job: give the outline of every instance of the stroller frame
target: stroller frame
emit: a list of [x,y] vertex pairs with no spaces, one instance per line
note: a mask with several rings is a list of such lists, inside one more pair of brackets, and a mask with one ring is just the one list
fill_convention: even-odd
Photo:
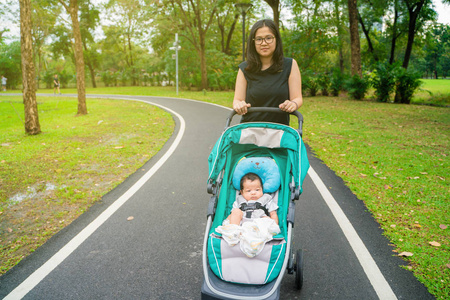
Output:
[[[280,272],[274,280],[268,283],[260,285],[252,285],[233,283],[224,281],[216,276],[212,271],[208,261],[208,241],[210,232],[212,227],[218,201],[218,197],[222,183],[224,170],[221,170],[214,183],[210,178],[208,181],[207,192],[213,195],[210,200],[207,213],[207,222],[204,239],[202,260],[203,266],[204,279],[201,291],[202,299],[239,299],[246,300],[255,299],[266,300],[279,299],[280,295],[280,285],[286,269],[290,275],[296,272],[296,285],[297,289],[301,289],[303,282],[303,252],[299,249],[294,256],[292,252],[291,247],[292,230],[294,225],[295,209],[295,200],[299,199],[301,192],[301,184],[293,182],[289,184],[290,199],[286,219],[286,233],[285,237],[286,243],[286,250],[285,255]],[[259,112],[286,113],[277,108],[249,108],[248,113]],[[296,116],[298,120],[298,129],[296,129],[301,138],[302,134],[303,117],[300,112],[296,111],[291,114]],[[236,113],[234,110],[227,119],[224,132],[229,128],[232,118]]]

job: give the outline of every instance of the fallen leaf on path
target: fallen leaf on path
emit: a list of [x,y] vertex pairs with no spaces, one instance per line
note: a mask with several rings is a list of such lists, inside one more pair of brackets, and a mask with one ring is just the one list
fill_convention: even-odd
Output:
[[438,242],[434,241],[430,242],[429,243],[429,244],[436,247],[440,247],[442,245]]
[[446,264],[446,265],[450,270],[450,264]]
[[367,175],[362,173],[360,173],[360,176],[363,177],[367,177]]
[[447,225],[441,224],[439,226],[440,228],[445,230],[446,228],[447,230]]
[[118,147],[114,147],[114,149],[121,149],[125,147],[123,146],[116,146]]
[[414,224],[413,226],[417,228],[421,228],[422,226],[419,224]]
[[413,256],[413,253],[409,252],[400,252],[402,253],[398,254],[399,256],[408,257]]
[[131,216],[127,218],[127,221],[130,221],[134,219],[134,218],[135,217]]

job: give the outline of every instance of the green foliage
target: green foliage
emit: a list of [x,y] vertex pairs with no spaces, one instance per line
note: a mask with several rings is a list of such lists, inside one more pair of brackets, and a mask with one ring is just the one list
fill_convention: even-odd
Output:
[[21,49],[20,42],[13,42],[10,44],[0,44],[0,76],[2,75],[7,78],[7,89],[14,89],[20,84],[22,80],[21,63]]
[[395,99],[395,103],[399,103],[410,104],[412,97],[421,84],[422,83],[420,79],[421,77],[420,73],[405,70],[405,69],[401,68],[397,77],[395,85],[396,92]]
[[[210,88],[214,90],[229,90],[234,88],[236,79],[237,71],[237,66],[239,62],[233,57],[226,54],[220,51],[212,50],[207,52],[208,62],[208,83]],[[220,65],[213,63],[221,60],[222,63]]]
[[346,88],[350,96],[354,99],[358,100],[362,100],[365,96],[367,92],[370,87],[370,82],[368,78],[369,77],[363,76],[361,79],[358,75],[354,75],[346,81]]
[[331,92],[333,96],[339,96],[339,92],[345,88],[345,82],[347,79],[345,75],[340,70],[340,69],[335,68],[332,73],[330,85]]
[[389,102],[391,93],[394,91],[396,79],[396,74],[399,70],[400,66],[396,65],[392,65],[387,62],[380,62],[376,65],[375,69],[371,75],[370,80],[371,85],[375,90],[375,94],[378,102]]
[[324,96],[328,96],[331,86],[331,82],[330,77],[328,73],[322,73],[324,74],[320,74],[318,78],[318,83],[320,87],[321,93]]

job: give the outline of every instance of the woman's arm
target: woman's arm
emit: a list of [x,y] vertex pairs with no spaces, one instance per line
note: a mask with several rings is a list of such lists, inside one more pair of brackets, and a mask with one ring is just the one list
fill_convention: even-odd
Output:
[[292,63],[291,72],[289,78],[289,91],[290,99],[289,99],[282,103],[279,107],[283,110],[287,112],[292,112],[296,110],[302,106],[303,102],[302,94],[301,89],[301,77],[299,69],[297,62],[293,59]]
[[236,81],[235,89],[235,93],[233,103],[233,108],[236,112],[237,114],[242,115],[246,114],[247,112],[247,108],[251,106],[251,105],[245,102],[247,86],[247,82],[243,73],[241,69],[239,69]]

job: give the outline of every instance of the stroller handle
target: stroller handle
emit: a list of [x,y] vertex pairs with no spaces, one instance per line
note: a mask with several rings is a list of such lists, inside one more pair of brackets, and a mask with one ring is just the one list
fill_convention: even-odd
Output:
[[[275,113],[287,113],[279,108],[271,107],[251,107],[247,109],[248,113],[262,112]],[[289,114],[297,116],[298,122],[298,127],[297,131],[301,134],[299,135],[302,136],[303,116],[300,112],[297,110]],[[235,110],[233,110],[230,114],[226,121],[226,125],[225,129],[229,127],[233,117],[237,114]]]

